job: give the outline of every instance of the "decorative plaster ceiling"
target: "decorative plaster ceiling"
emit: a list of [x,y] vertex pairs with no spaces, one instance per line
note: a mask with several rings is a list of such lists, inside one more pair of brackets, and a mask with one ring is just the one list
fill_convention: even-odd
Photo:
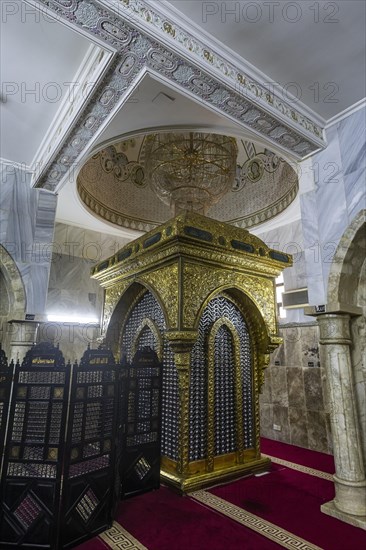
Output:
[[65,26],[44,17],[24,3],[16,0],[2,4],[1,37],[1,125],[1,133],[0,156],[24,167],[30,167],[38,149],[42,142],[62,102],[66,99],[71,90],[71,85],[90,47],[90,41]]
[[[113,141],[121,141],[126,134],[134,135],[138,133],[161,128],[201,128],[207,130],[213,130],[225,134],[235,134],[240,137],[244,134],[242,128],[234,122],[226,119],[218,113],[207,108],[202,102],[198,102],[171,88],[153,77],[146,74],[124,105],[119,109],[99,136],[91,152],[93,154],[99,148],[103,148],[106,143]],[[255,135],[248,133],[252,140],[256,139]]]
[[170,13],[174,11],[177,18],[189,21],[191,25],[210,40],[216,40],[225,45],[234,56],[243,58],[251,64],[255,73],[259,69],[271,81],[285,87],[285,98],[294,95],[294,107],[302,103],[325,120],[330,119],[365,97],[366,93],[365,84],[365,41],[366,2],[361,0],[343,0],[332,2],[325,0],[303,0],[291,3],[286,0],[268,2],[268,0],[212,2],[200,0],[161,0],[163,4]]
[[52,161],[43,164],[36,184],[50,190],[56,190],[63,184],[72,167],[85,155],[108,120],[127,100],[131,92],[147,72],[198,101],[202,102],[209,108],[238,123],[244,130],[248,129],[297,158],[301,158],[323,146],[322,129],[317,123],[261,84],[214,50],[208,50],[199,38],[158,12],[156,8],[140,0],[124,0],[120,2],[101,0],[78,1],[74,0],[41,0],[37,3],[46,6],[68,25],[116,50],[114,60],[100,85],[96,87],[92,98],[75,123],[66,143],[54,153]]
[[[26,3],[15,0],[9,4],[15,9],[3,22],[2,40],[4,44],[1,71],[2,81],[20,83],[29,90],[34,82],[55,83],[62,88],[65,82],[75,82],[79,91],[70,102],[32,103],[32,95],[23,103],[10,94],[8,102],[1,105],[3,143],[0,154],[11,162],[33,170],[33,184],[59,193],[58,217],[65,222],[114,233],[120,230],[89,215],[75,196],[76,175],[83,162],[105,142],[130,132],[170,125],[210,129],[264,144],[287,159],[296,160],[325,145],[322,136],[325,119],[352,105],[364,91],[364,30],[358,26],[364,22],[365,2],[317,2],[322,20],[313,26],[305,16],[297,25],[277,20],[269,24],[262,20],[254,25],[223,24],[213,17],[204,25],[200,19],[203,2],[172,2],[145,0],[28,0]],[[287,91],[278,86],[267,85],[273,79],[284,85],[295,80],[305,93],[309,80],[320,85],[333,80],[340,85],[339,101],[328,103],[322,95],[314,106],[304,94],[300,101],[292,101]],[[324,8],[329,4],[336,4],[341,9],[339,25],[326,24],[323,17],[330,14]],[[174,97],[174,103],[163,105],[151,101],[161,92]],[[219,7],[229,2],[214,2]],[[300,4],[308,9],[308,0]],[[182,12],[195,21],[186,20]],[[231,2],[242,5],[249,2]]]
[[[90,158],[79,173],[77,184],[80,197],[90,211],[109,222],[126,228],[147,231],[171,218],[170,208],[157,197],[147,178],[146,153],[146,135],[138,135],[102,149]],[[297,175],[291,166],[277,155],[268,150],[243,140],[237,140],[238,150],[236,179],[231,189],[219,202],[210,208],[207,215],[218,220],[223,221],[245,228],[264,222],[283,211],[295,198],[298,187]]]

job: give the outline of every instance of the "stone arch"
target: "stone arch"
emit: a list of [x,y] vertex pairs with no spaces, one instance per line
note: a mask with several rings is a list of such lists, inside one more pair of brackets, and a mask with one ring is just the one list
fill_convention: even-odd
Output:
[[365,362],[366,354],[366,258],[364,255],[364,260],[360,270],[360,275],[358,281],[358,288],[356,296],[357,304],[362,310],[362,315],[356,316],[351,318],[350,325],[352,344],[350,349],[351,357],[351,361],[354,378],[356,405],[356,409],[359,420],[361,441],[363,458],[365,471],[366,471],[366,360]]
[[360,427],[360,433],[364,466],[366,471],[366,367],[364,359],[366,352],[365,338],[366,334],[366,208],[357,214],[342,236],[339,243],[333,260],[329,277],[327,298],[329,304],[338,303],[340,309],[346,309],[358,308],[359,314],[351,317],[350,322],[350,333],[352,342],[350,349],[353,380],[355,391],[356,409]]
[[329,392],[331,425],[336,472],[334,478],[336,498],[322,506],[322,511],[352,524],[365,528],[366,495],[366,367],[364,359],[366,351],[365,337],[366,331],[366,217],[366,209],[357,214],[340,239],[332,264],[328,282],[327,305],[327,313],[318,317],[323,355],[327,378],[327,388]]
[[332,262],[328,283],[327,300],[328,304],[337,303],[354,306],[358,306],[359,280],[363,265],[366,253],[366,209],[359,212],[348,227],[341,238]]
[[15,318],[23,318],[26,310],[26,295],[22,278],[17,266],[13,259],[6,249],[6,248],[0,245],[0,269],[6,289],[9,302],[9,313]]
[[4,247],[0,244],[0,297],[2,305],[0,312],[0,328],[2,336],[1,344],[6,353],[9,358],[11,357],[12,338],[14,334],[7,322],[13,319],[24,320],[26,309],[26,295],[22,277],[14,260]]
[[356,410],[359,424],[364,467],[366,471],[366,367],[364,359],[366,352],[365,338],[366,334],[366,208],[357,214],[340,239],[331,267],[328,286],[328,304],[338,303],[341,310],[357,308],[359,314],[350,317],[350,329],[351,343],[350,350]]

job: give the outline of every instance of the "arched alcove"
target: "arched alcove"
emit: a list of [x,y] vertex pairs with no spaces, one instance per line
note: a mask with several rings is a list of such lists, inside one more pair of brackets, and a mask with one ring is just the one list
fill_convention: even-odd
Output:
[[[105,336],[106,343],[110,346],[116,358],[120,358],[121,354],[122,337],[125,325],[132,309],[147,292],[151,292],[161,309],[164,320],[164,323],[167,323],[167,316],[159,296],[155,290],[145,284],[136,281],[127,286],[119,298],[114,308],[109,321]],[[146,318],[144,324],[150,325],[150,329],[153,329],[154,324],[153,321],[149,322]],[[161,355],[161,351],[158,346],[156,352]]]
[[2,339],[2,347],[10,357],[10,345],[11,331],[8,330],[8,321],[12,319],[24,319],[26,308],[26,295],[21,275],[13,259],[6,249],[0,244],[0,300],[1,304],[0,315],[0,320]]
[[[260,456],[259,441],[259,393],[263,382],[264,368],[267,365],[272,344],[264,318],[253,300],[239,287],[224,285],[207,295],[200,308],[194,325],[198,332],[198,339],[192,350],[191,357],[190,386],[190,460],[197,461],[197,469],[202,461],[206,462],[202,465],[208,472],[220,467],[221,456],[229,464],[230,458],[237,463]],[[231,406],[232,434],[229,426],[221,433],[228,433],[228,441],[222,445],[217,444],[215,432],[217,421],[217,410],[220,400],[227,398],[232,401]],[[226,397],[220,394],[219,385],[231,389]],[[226,326],[226,331],[222,335],[219,346],[217,338]],[[225,357],[221,361],[221,348],[225,348]],[[224,371],[220,372],[219,361],[224,363]]]
[[117,354],[131,362],[135,353],[147,346],[151,347],[157,354],[163,365],[162,376],[162,427],[161,450],[162,456],[174,461],[178,458],[179,409],[178,380],[173,353],[168,342],[164,337],[167,329],[167,319],[162,305],[155,292],[143,284],[135,282],[126,289],[115,308],[110,321],[106,336],[107,343],[117,350]]
[[345,305],[358,306],[359,290],[359,282],[366,254],[366,210],[362,210],[356,216],[346,230],[341,238],[332,262],[328,283],[327,300],[328,304],[337,302]]
[[366,387],[365,350],[365,301],[366,287],[365,266],[366,234],[365,211],[361,211],[354,219],[341,238],[334,257],[329,277],[327,310],[325,314],[319,315],[320,337],[327,377],[327,385],[329,393],[331,426],[336,472],[334,477],[335,491],[335,499],[321,506],[322,511],[347,522],[365,528],[366,506],[366,480],[365,475],[366,453],[366,428],[365,421]]
[[242,312],[246,320],[248,327],[253,339],[256,341],[256,348],[259,353],[269,353],[269,351],[271,336],[268,331],[268,327],[264,318],[256,303],[253,300],[243,289],[238,286],[232,285],[221,285],[207,296],[196,319],[196,324],[197,326],[203,310],[207,303],[216,296],[222,294],[228,296],[230,300],[238,306]]
[[19,315],[23,316],[26,309],[26,296],[23,281],[17,266],[13,259],[6,249],[0,244],[0,268],[2,276],[2,283],[5,286],[8,299],[8,303],[9,313],[16,318]]
[[342,305],[360,308],[360,315],[353,316],[350,323],[352,344],[350,350],[357,411],[359,422],[364,465],[366,469],[366,342],[366,209],[358,213],[344,233],[337,248],[331,268],[328,287],[328,303],[338,302]]

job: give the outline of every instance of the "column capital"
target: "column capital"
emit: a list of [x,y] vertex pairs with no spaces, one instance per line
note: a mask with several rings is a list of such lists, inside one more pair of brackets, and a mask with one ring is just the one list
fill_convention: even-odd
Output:
[[338,302],[327,302],[329,303],[317,306],[308,306],[304,308],[305,315],[316,317],[320,316],[324,314],[348,314],[353,317],[363,315],[363,311],[362,307],[351,304]]
[[190,353],[191,350],[197,339],[198,331],[167,331],[165,336],[169,342],[171,348],[174,353],[179,354],[186,353]]
[[320,330],[320,337],[319,342],[324,345],[329,344],[351,345],[350,324],[350,315],[347,313],[330,313],[326,314],[320,315],[317,318]]

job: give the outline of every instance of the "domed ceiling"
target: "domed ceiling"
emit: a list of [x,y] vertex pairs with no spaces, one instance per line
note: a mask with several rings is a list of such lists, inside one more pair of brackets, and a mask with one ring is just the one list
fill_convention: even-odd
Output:
[[[173,215],[169,205],[159,199],[148,179],[149,143],[153,134],[136,136],[105,147],[94,155],[85,163],[78,176],[77,187],[80,198],[89,211],[101,218],[119,226],[146,232],[170,219]],[[209,217],[241,227],[247,228],[263,222],[279,214],[294,200],[298,189],[298,181],[296,173],[286,161],[269,150],[247,141],[236,139],[237,145],[236,172],[233,176],[228,192],[215,204],[208,209],[207,213]]]

